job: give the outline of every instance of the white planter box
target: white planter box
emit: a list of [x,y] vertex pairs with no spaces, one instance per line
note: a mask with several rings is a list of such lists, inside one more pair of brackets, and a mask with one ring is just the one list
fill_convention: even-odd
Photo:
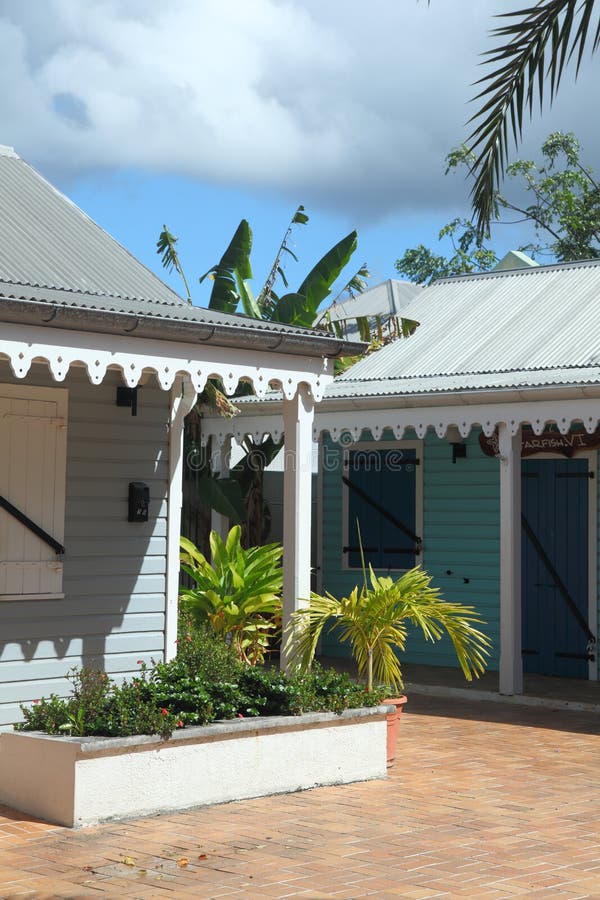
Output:
[[331,713],[312,713],[295,717],[269,717],[219,722],[203,727],[185,728],[166,741],[152,735],[127,738],[89,738],[57,737],[35,732],[7,732],[0,734],[0,803],[58,824],[80,828],[102,822],[316,787],[386,777],[386,706],[368,709],[346,710],[341,716]]

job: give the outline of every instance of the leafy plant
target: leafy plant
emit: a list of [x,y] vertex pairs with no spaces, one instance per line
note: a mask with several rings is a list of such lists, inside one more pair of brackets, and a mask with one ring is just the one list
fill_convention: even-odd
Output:
[[310,711],[333,711],[339,713],[346,709],[377,705],[383,699],[383,691],[368,692],[345,673],[339,673],[332,669],[326,671],[316,663],[309,672],[285,674],[275,669],[258,667],[247,667],[241,672],[240,687],[244,694],[250,698],[257,715],[296,715]]
[[211,564],[189,539],[181,537],[181,561],[183,569],[195,583],[195,587],[182,589],[180,595],[182,606],[198,624],[206,623],[231,646],[239,659],[251,665],[262,662],[268,647],[269,639],[277,630],[281,616],[283,575],[281,566],[282,546],[276,543],[244,549],[241,544],[241,527],[237,525],[230,530],[225,543],[215,531],[210,533]]
[[242,718],[263,715],[295,715],[306,711],[331,710],[339,713],[350,707],[372,706],[378,703],[382,695],[375,692],[368,694],[347,675],[323,670],[317,665],[311,672],[287,675],[274,668],[252,667],[239,661],[232,648],[207,626],[196,628],[185,612],[180,619],[181,626],[177,657],[167,663],[159,662],[150,667],[140,660],[138,675],[118,686],[103,672],[87,668],[73,669],[69,676],[72,686],[71,696],[62,699],[55,695],[35,702],[31,707],[21,706],[25,721],[14,726],[18,730],[37,730],[52,734],[122,736],[142,734],[159,734],[166,738],[176,729],[194,725],[203,725],[218,719]]
[[395,651],[404,651],[408,634],[407,625],[411,623],[420,628],[427,640],[439,641],[445,631],[450,636],[461,667],[468,680],[484,671],[490,641],[476,626],[482,621],[473,607],[443,600],[438,589],[431,586],[431,577],[419,567],[409,570],[396,580],[389,577],[377,577],[369,565],[369,576],[346,597],[339,599],[328,593],[324,595],[312,594],[309,605],[292,613],[287,639],[292,661],[305,671],[310,668],[319,638],[326,627],[337,633],[341,642],[349,642],[361,678],[365,678],[367,691],[371,691],[376,682],[392,688],[402,688],[401,666]]
[[159,734],[166,738],[178,724],[178,720],[166,709],[158,705],[151,687],[145,678],[145,666],[138,677],[119,685],[112,683],[108,675],[98,670],[84,667],[71,670],[68,677],[72,685],[71,697],[63,698],[54,695],[36,702],[31,707],[21,706],[25,721],[14,726],[19,730],[40,730],[52,734],[69,734],[75,736],[101,735],[106,736],[127,736],[139,734]]

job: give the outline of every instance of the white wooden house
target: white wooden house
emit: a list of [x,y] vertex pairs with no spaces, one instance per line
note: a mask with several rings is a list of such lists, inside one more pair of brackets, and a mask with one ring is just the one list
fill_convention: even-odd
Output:
[[282,389],[290,447],[298,458],[286,473],[285,598],[286,616],[308,584],[310,560],[303,511],[310,488],[310,466],[301,463],[310,453],[313,408],[331,379],[332,358],[346,351],[342,342],[302,329],[276,325],[189,306],[9,148],[0,148],[0,652],[0,725],[6,726],[20,719],[19,704],[53,693],[65,693],[68,669],[84,662],[120,677],[139,670],[138,660],[168,658],[175,653],[179,559],[183,420],[209,376],[218,376],[232,393],[241,379],[251,382],[260,397],[271,387]]

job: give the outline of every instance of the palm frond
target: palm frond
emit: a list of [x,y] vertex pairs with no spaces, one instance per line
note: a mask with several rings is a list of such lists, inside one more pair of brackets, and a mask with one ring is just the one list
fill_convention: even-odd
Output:
[[492,33],[501,43],[483,55],[487,57],[484,64],[492,66],[491,70],[476,83],[483,87],[473,99],[481,102],[481,107],[468,121],[478,123],[468,139],[469,149],[476,156],[472,171],[475,181],[471,196],[478,235],[483,238],[493,215],[495,193],[506,167],[510,129],[516,145],[521,140],[525,110],[531,115],[536,96],[541,110],[544,102],[544,84],[549,79],[550,103],[558,90],[566,65],[573,60],[578,74],[586,46],[591,43],[591,53],[595,52],[600,44],[600,16],[590,32],[595,0],[540,0],[536,5],[500,15],[508,21],[494,29]]
[[348,596],[337,599],[331,594],[312,594],[309,605],[293,612],[287,636],[286,648],[294,664],[305,670],[309,668],[319,639],[325,628],[335,632],[340,642],[349,644],[361,678],[365,678],[369,689],[376,682],[392,688],[402,688],[401,666],[397,654],[405,650],[408,622],[420,629],[427,640],[438,642],[446,632],[451,640],[463,673],[468,681],[484,672],[491,642],[477,626],[484,623],[473,607],[443,600],[438,589],[431,585],[431,576],[417,566],[396,579],[375,575],[371,567],[363,585],[355,587]]
[[170,273],[174,267],[179,275],[185,288],[187,302],[192,304],[192,300],[190,290],[179,257],[176,247],[178,238],[169,231],[166,225],[163,225],[163,230],[160,234],[156,246],[157,252],[161,257],[161,262],[164,268]]

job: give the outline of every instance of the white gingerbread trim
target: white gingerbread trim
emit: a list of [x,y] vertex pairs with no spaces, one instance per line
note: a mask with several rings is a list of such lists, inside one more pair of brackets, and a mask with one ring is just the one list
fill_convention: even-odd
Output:
[[[364,431],[369,431],[374,440],[380,440],[385,429],[391,429],[396,440],[402,440],[407,429],[413,429],[420,440],[430,428],[442,439],[451,425],[457,427],[461,436],[466,439],[473,427],[480,426],[486,436],[490,437],[499,424],[506,424],[513,437],[523,424],[530,424],[535,434],[540,435],[549,423],[556,424],[562,434],[567,433],[573,422],[581,422],[589,433],[593,433],[600,421],[600,398],[579,398],[521,402],[476,404],[413,408],[362,410],[353,407],[343,411],[328,411],[325,405],[316,412],[312,437],[316,442],[325,431],[333,441],[347,444],[359,441]],[[283,432],[283,420],[280,412],[274,410],[273,414],[245,415],[245,408],[240,415],[228,421],[222,418],[206,417],[203,422],[203,440],[213,437],[220,445],[227,435],[233,435],[239,443],[246,434],[259,441],[266,433],[279,440]]]
[[250,381],[259,399],[275,386],[288,399],[293,399],[300,384],[307,385],[315,402],[320,402],[326,387],[332,379],[332,362],[328,359],[266,351],[219,347],[210,344],[184,343],[36,326],[3,324],[0,339],[0,358],[7,357],[16,378],[25,378],[34,360],[47,362],[54,380],[63,381],[72,365],[84,365],[92,384],[101,384],[109,369],[120,369],[127,386],[136,387],[145,372],[154,372],[161,387],[169,391],[178,375],[187,375],[197,393],[202,391],[209,377],[221,379],[228,394],[233,394],[240,380]]

